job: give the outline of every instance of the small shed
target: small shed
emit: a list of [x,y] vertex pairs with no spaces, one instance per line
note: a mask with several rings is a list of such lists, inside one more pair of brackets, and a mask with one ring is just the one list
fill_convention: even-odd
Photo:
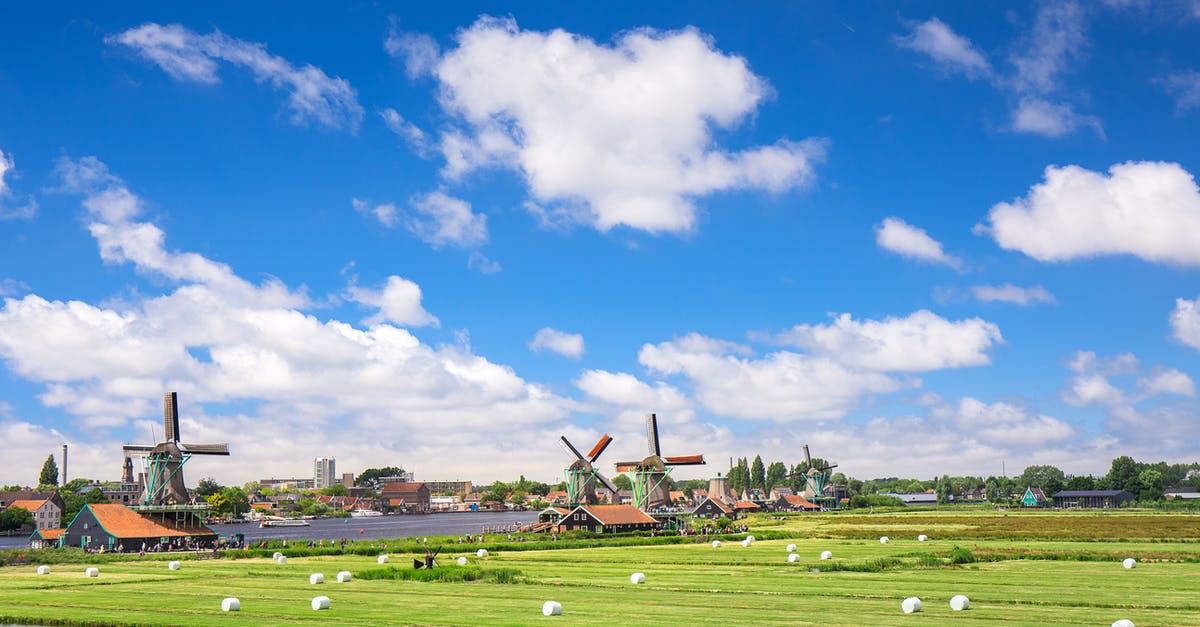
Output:
[[1123,504],[1133,502],[1134,496],[1125,490],[1065,490],[1052,495],[1055,508],[1071,509],[1075,508],[1102,509],[1117,508]]
[[42,548],[54,548],[59,546],[59,542],[61,537],[66,530],[59,528],[57,529],[38,529],[33,532],[29,539],[31,548],[37,549]]
[[657,529],[661,527],[661,523],[644,512],[631,505],[581,505],[572,510],[559,522],[558,531],[583,530],[599,533],[611,533]]

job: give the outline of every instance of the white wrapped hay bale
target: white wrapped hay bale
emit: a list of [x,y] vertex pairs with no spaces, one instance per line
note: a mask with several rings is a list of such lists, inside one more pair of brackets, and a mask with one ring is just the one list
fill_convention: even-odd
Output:
[[825,550],[827,551],[823,551],[820,555],[820,559],[823,560],[827,560],[831,559],[833,555],[831,551]]
[[488,551],[485,549],[481,548],[476,552],[477,558],[484,558],[488,556]]
[[238,598],[229,597],[222,600],[221,605],[221,610],[224,612],[240,611],[240,602]]
[[1127,619],[1123,619],[1113,622],[1111,627],[1135,627],[1135,624],[1131,621]]
[[280,565],[286,565],[287,563],[287,558],[284,556],[280,555],[277,559],[276,557],[276,563]]
[[790,553],[794,553],[797,549],[797,545],[795,544],[788,544],[785,549],[786,552]]
[[351,572],[347,571],[339,571],[336,576],[337,582],[342,583],[350,582],[352,578]]
[[310,585],[323,584],[325,580],[323,573],[312,573],[309,578]]
[[563,609],[561,603],[554,601],[546,601],[542,607],[542,612],[544,616],[557,616],[562,614]]
[[719,548],[722,544],[720,540],[713,540],[711,544],[712,548]]
[[1137,565],[1137,561],[1133,558],[1127,558],[1123,560],[1123,567],[1126,569],[1134,569]]
[[284,557],[284,553],[276,551],[272,556],[273,561],[274,560],[278,560],[279,558]]
[[751,543],[753,543],[757,540],[756,539],[753,535],[749,535],[745,538]]
[[326,596],[318,596],[311,599],[311,606],[312,610],[326,610],[330,608],[330,599]]
[[377,564],[385,564],[389,563],[389,556],[387,555],[379,555],[377,558]]
[[85,570],[85,576],[87,577],[94,578],[99,576],[99,572],[98,568],[90,567]]
[[790,553],[787,557],[787,561],[790,563],[794,563],[799,561],[800,557],[797,553]]
[[920,599],[916,597],[908,597],[902,601],[901,608],[904,613],[908,614],[920,612],[922,608],[922,603]]
[[468,564],[468,559],[465,557],[459,556],[456,561],[458,566],[467,566]]
[[50,567],[46,565],[42,565],[37,567],[36,572],[39,575],[49,575],[51,571]]
[[880,544],[886,544],[889,542],[889,538],[886,536],[881,536],[879,540]]
[[928,540],[928,537],[924,534],[920,534],[917,538],[919,542],[924,542]]
[[751,547],[752,543],[748,538],[741,541],[741,545],[745,548]]
[[180,570],[181,566],[181,561],[170,561],[168,564],[168,570],[175,571]]
[[630,577],[630,584],[644,584],[646,581],[646,577],[644,573],[638,572],[634,572]]
[[968,597],[964,595],[956,595],[951,598],[949,603],[952,610],[957,611],[961,611],[969,609],[970,602]]

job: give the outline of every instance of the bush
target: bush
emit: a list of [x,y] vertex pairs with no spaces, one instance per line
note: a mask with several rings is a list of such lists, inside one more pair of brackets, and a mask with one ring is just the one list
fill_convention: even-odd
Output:
[[506,584],[522,582],[526,579],[520,570],[508,568],[486,569],[475,566],[462,567],[456,566],[441,566],[431,569],[411,569],[392,567],[368,570],[355,573],[354,577],[369,580],[389,580],[453,582],[485,581],[485,582]]
[[977,561],[973,553],[968,549],[963,548],[956,545],[951,549],[949,559],[951,564],[962,564],[973,563]]

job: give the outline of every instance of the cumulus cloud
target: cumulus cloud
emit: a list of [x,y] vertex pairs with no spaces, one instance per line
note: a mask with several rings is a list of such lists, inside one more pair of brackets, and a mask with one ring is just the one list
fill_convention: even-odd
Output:
[[399,213],[394,203],[389,203],[373,204],[369,201],[356,198],[353,198],[351,202],[353,207],[359,214],[376,221],[381,225],[387,228],[393,228],[399,223]]
[[1174,338],[1184,344],[1200,350],[1200,296],[1195,300],[1177,299],[1175,308],[1170,315],[1170,323]]
[[697,198],[724,190],[753,189],[776,193],[808,185],[815,179],[814,166],[823,156],[822,142],[781,139],[774,144],[735,151],[718,147],[713,131],[733,129],[753,114],[770,93],[769,85],[751,71],[745,59],[718,51],[712,40],[694,29],[666,32],[643,29],[625,32],[610,46],[559,29],[551,32],[522,31],[512,19],[483,18],[457,34],[457,46],[443,53],[432,70],[440,85],[440,104],[457,125],[443,132],[438,143],[446,162],[443,175],[456,180],[481,167],[509,168],[521,173],[536,204],[577,206],[572,215],[603,231],[620,225],[652,232],[686,232],[695,227]]
[[977,226],[977,232],[990,234],[1002,248],[1019,251],[1041,261],[1060,261],[1104,255],[1129,254],[1149,261],[1188,266],[1200,265],[1200,192],[1191,174],[1175,163],[1157,162],[1128,162],[1111,166],[1107,174],[1088,170],[1078,166],[1046,167],[1044,181],[1033,186],[1025,197],[992,206],[984,225]]
[[[161,424],[157,400],[165,390],[178,390],[185,405],[184,432],[196,441],[232,441],[234,456],[214,466],[200,465],[188,472],[237,481],[264,473],[304,472],[295,460],[332,451],[350,468],[376,466],[392,461],[490,477],[492,460],[528,454],[530,466],[551,474],[561,463],[552,452],[528,451],[530,441],[550,441],[567,413],[567,401],[463,346],[430,346],[393,322],[432,323],[432,317],[420,307],[419,287],[396,276],[380,287],[351,293],[379,310],[369,328],[312,315],[308,299],[273,280],[254,285],[235,275],[228,266],[191,253],[167,251],[163,232],[140,216],[143,202],[96,159],[60,163],[64,187],[82,193],[87,227],[97,241],[105,262],[130,264],[170,286],[161,294],[123,296],[110,304],[50,299],[37,294],[5,298],[0,309],[0,357],[12,375],[44,388],[41,404],[73,415],[75,431],[87,435],[81,445],[107,461],[84,469],[104,474],[120,451],[118,438],[142,440],[150,424]],[[40,447],[47,440],[40,430],[12,421],[0,429],[16,429],[9,448]],[[469,458],[446,464],[446,450],[471,449]],[[442,427],[415,440],[410,433],[431,423]],[[38,463],[46,456],[44,447],[33,459]],[[362,441],[361,433],[373,433],[370,443]],[[246,410],[210,411],[239,406]]]
[[356,131],[363,116],[363,109],[358,102],[356,90],[345,79],[329,76],[322,70],[310,64],[298,67],[282,57],[268,53],[264,44],[245,41],[218,32],[202,35],[178,24],[162,25],[155,23],[148,23],[105,39],[108,43],[127,47],[158,66],[175,80],[215,84],[220,82],[218,71],[221,62],[250,70],[258,82],[268,83],[276,89],[288,92],[288,106],[292,113],[291,122],[298,125],[313,123],[332,128],[346,128]]
[[388,323],[404,326],[421,326],[438,324],[438,320],[426,311],[421,304],[422,294],[420,287],[413,282],[398,276],[390,276],[382,287],[375,290],[352,285],[348,290],[348,299],[378,309],[377,313],[363,321],[370,325]]
[[724,417],[785,422],[840,418],[857,405],[863,396],[876,393],[887,393],[915,385],[912,381],[899,379],[880,373],[853,369],[829,357],[804,355],[788,351],[780,351],[755,359],[748,347],[696,334],[690,334],[668,342],[644,345],[639,353],[639,363],[664,376],[681,375],[689,381],[693,395],[704,408]]
[[1160,369],[1147,377],[1139,378],[1137,382],[1138,387],[1149,397],[1164,394],[1170,394],[1191,397],[1196,396],[1196,389],[1194,381],[1186,374],[1176,369]]
[[481,245],[487,241],[487,215],[473,213],[470,203],[439,191],[435,191],[415,198],[411,201],[412,211],[405,219],[406,228],[421,239],[435,248],[440,248],[446,245],[469,247]]
[[942,244],[928,235],[923,229],[915,227],[896,217],[888,217],[875,227],[877,246],[906,257],[949,266],[958,269],[962,268],[962,261],[944,252]]
[[17,220],[28,220],[34,218],[37,214],[37,202],[31,197],[27,197],[23,204],[19,202],[6,180],[15,165],[13,158],[0,149],[0,221]]
[[1067,422],[1045,415],[1032,415],[1026,410],[1011,404],[1000,402],[989,404],[967,396],[950,410],[942,410],[943,415],[964,431],[981,440],[1006,445],[1018,445],[1031,442],[1045,443],[1062,441],[1074,435],[1075,431]]
[[1014,130],[1054,137],[1062,136],[1073,132],[1081,125],[1091,126],[1101,137],[1105,136],[1098,117],[1079,115],[1067,104],[1049,102],[1037,97],[1022,98],[1013,115],[1012,125]]
[[1018,89],[1025,91],[1048,92],[1056,90],[1061,76],[1084,52],[1087,44],[1085,11],[1076,1],[1043,3],[1038,9],[1033,27],[1015,47],[1011,60],[1016,70],[1013,80]]
[[975,299],[984,302],[1004,302],[1024,306],[1041,303],[1055,303],[1056,299],[1048,290],[1039,285],[1028,288],[1021,287],[1010,284],[1004,284],[999,286],[985,285],[972,286],[970,290]]
[[991,73],[991,65],[970,40],[956,33],[947,24],[935,17],[922,22],[914,22],[908,35],[894,37],[895,44],[926,55],[946,71],[950,73],[959,72],[970,78],[985,76]]
[[570,358],[577,359],[581,358],[586,350],[583,335],[569,333],[549,327],[544,327],[537,331],[529,343],[530,350],[537,352],[548,350]]
[[1003,342],[999,327],[993,323],[977,318],[955,321],[947,320],[927,310],[921,310],[902,318],[890,317],[883,320],[855,320],[848,314],[840,314],[830,325],[799,325],[774,337],[775,341],[800,348],[856,368],[880,371],[922,371],[986,365],[990,363],[988,352],[994,345]]

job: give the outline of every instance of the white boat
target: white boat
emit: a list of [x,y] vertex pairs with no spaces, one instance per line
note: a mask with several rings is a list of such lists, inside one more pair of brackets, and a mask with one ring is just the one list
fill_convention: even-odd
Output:
[[260,528],[271,527],[295,527],[310,526],[309,521],[294,519],[265,519],[260,524]]
[[351,517],[374,517],[383,516],[384,514],[378,511],[366,509],[356,509],[351,512]]

